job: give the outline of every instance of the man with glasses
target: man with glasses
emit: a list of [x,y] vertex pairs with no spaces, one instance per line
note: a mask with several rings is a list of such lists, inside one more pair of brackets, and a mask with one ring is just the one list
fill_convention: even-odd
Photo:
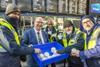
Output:
[[84,45],[84,51],[80,51],[75,49],[71,52],[72,56],[80,57],[81,59],[84,63],[84,67],[100,67],[100,26],[96,25],[99,23],[96,23],[93,17],[88,15],[87,15],[83,17],[81,21],[81,26],[80,24],[81,29],[84,33],[85,44]]
[[[24,32],[24,34],[22,42],[27,45],[29,46],[36,45],[41,45],[46,43],[49,42],[47,33],[42,30],[43,20],[43,18],[41,17],[36,17],[35,21],[34,22],[34,27],[29,29]],[[28,67],[38,67],[38,66],[35,60],[32,56],[33,55],[27,55],[27,61]]]

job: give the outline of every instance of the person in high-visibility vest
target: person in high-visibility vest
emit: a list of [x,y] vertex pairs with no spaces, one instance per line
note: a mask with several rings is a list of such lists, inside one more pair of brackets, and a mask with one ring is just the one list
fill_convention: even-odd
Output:
[[73,49],[75,50],[71,52],[72,56],[76,56],[81,58],[81,59],[84,63],[84,67],[100,67],[100,25],[99,27],[95,21],[94,17],[92,16],[87,15],[82,18],[80,27],[81,29],[84,33],[85,44],[84,45],[84,51],[80,51],[76,49]]
[[20,64],[20,58],[18,58],[22,55],[25,55],[35,53],[40,53],[41,51],[40,49],[36,48],[34,48],[26,46],[20,46],[21,42],[20,43],[19,37],[17,33],[18,23],[19,25],[18,21],[19,23],[20,16],[20,12],[19,8],[15,5],[11,4],[8,4],[6,10],[5,15],[6,13],[5,18],[6,19],[0,18],[0,67],[18,67],[22,66]]
[[[61,37],[61,35],[57,37],[59,37],[62,41],[62,43],[65,48],[65,49],[57,51],[57,53],[61,53],[65,52],[70,54],[70,53],[72,49],[72,48],[76,48],[80,50],[83,50],[84,41],[83,34],[80,30],[74,27],[73,23],[69,20],[70,21],[67,20],[64,25],[64,31],[62,35],[62,40]],[[68,67],[83,67],[83,65],[80,59],[81,58],[73,57],[70,56],[67,61],[68,61]]]
[[57,32],[53,22],[53,19],[49,18],[51,19],[48,19],[46,28],[43,30],[46,31],[48,33],[49,41],[52,42],[54,41],[54,36],[56,33]]

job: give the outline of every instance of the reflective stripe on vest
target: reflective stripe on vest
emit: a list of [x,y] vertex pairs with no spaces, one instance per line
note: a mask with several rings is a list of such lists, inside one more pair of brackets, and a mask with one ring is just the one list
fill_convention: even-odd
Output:
[[[9,48],[9,43],[6,37],[4,36],[2,29],[0,29],[0,43],[2,43],[4,48],[0,47],[0,52],[7,52],[7,51],[10,51],[10,48]],[[4,49],[5,48],[5,49]]]
[[66,35],[67,37],[66,33],[63,33],[63,43],[64,47],[70,46],[78,42],[77,41],[78,36],[77,36],[80,32],[81,31],[75,28],[75,33],[76,31],[75,36],[75,37],[71,39],[70,40],[68,44],[67,42]]
[[[96,45],[97,38],[100,32],[100,28],[96,28],[98,29],[94,30],[88,43],[88,45],[86,44],[86,40],[85,42],[84,49],[87,50],[95,47]],[[86,39],[86,33],[85,35],[85,41]]]
[[[0,18],[0,25],[7,27],[9,29],[9,31],[10,29],[13,34],[17,44],[20,46],[20,43],[19,38],[17,33],[11,24],[10,24],[6,21],[4,19]],[[0,46],[1,49],[3,47],[1,46]]]
[[64,33],[63,36],[63,43],[64,47],[65,47],[69,46],[67,44],[66,33]]
[[53,38],[54,37],[50,36],[49,42],[53,42]]

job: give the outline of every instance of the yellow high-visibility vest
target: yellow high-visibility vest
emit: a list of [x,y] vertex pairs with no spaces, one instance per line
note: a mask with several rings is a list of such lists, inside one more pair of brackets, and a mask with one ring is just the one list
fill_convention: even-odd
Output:
[[[66,33],[63,33],[63,39],[62,39],[64,47],[67,47],[72,45],[76,43],[77,43],[77,37],[75,38],[70,39],[69,43],[67,43],[67,40],[66,35],[67,37]],[[77,36],[80,32],[81,34],[81,31],[75,28],[75,33],[76,31],[75,35]]]
[[50,36],[49,42],[53,42],[53,38],[54,37]]
[[[20,43],[19,38],[17,33],[11,24],[10,24],[6,21],[4,19],[0,18],[0,26],[4,26],[7,27],[10,31],[11,29],[11,31],[13,34],[17,44],[18,45],[20,46]],[[1,44],[0,47],[1,48],[2,48]]]
[[[55,33],[51,35],[49,39],[49,42],[53,42],[55,37],[56,37],[56,34],[57,33]],[[54,34],[55,36],[53,36]]]
[[85,32],[84,34],[85,41],[84,50],[86,50],[91,49],[95,47],[96,45],[97,38],[100,32],[100,28],[98,28],[94,30],[91,36],[89,41],[87,42],[89,43],[86,43],[86,39],[87,37]]

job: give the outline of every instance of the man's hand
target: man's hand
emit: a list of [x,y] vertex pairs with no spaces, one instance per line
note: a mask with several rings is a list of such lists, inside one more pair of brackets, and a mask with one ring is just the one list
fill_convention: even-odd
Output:
[[38,54],[41,53],[41,50],[38,48],[33,49],[36,51],[34,52]]
[[74,48],[71,50],[71,56],[74,56],[79,57],[79,55],[80,51]]

